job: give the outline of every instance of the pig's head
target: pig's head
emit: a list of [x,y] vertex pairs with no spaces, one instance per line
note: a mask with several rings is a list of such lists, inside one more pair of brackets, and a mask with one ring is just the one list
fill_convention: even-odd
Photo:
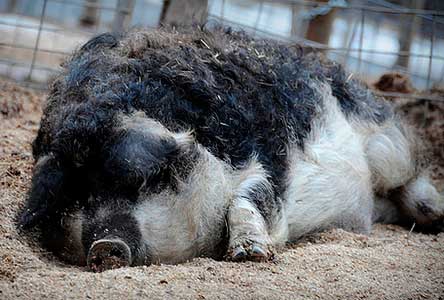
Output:
[[124,266],[158,263],[178,263],[199,255],[218,256],[223,253],[222,243],[225,237],[225,211],[232,194],[232,178],[230,168],[198,144],[189,132],[173,133],[157,122],[147,117],[143,113],[137,112],[129,115],[122,114],[117,117],[111,133],[100,146],[100,152],[96,149],[85,149],[94,154],[93,158],[75,160],[80,156],[77,152],[70,155],[51,152],[41,156],[36,165],[26,208],[21,217],[21,226],[27,228],[37,226],[41,228],[43,242],[50,249],[72,262],[88,265],[91,270],[98,271]]

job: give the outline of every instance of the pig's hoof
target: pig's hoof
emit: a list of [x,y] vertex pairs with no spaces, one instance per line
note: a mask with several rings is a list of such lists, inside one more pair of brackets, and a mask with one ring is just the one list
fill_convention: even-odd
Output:
[[230,247],[226,256],[226,259],[232,261],[252,261],[261,262],[268,261],[273,259],[274,255],[272,251],[269,246],[256,243],[245,243],[242,245],[237,245],[233,247]]
[[107,270],[114,269],[131,265],[131,254],[129,246],[126,243],[119,239],[103,239],[94,242],[91,247],[88,254],[87,260],[87,264],[91,271],[96,272],[101,272]]

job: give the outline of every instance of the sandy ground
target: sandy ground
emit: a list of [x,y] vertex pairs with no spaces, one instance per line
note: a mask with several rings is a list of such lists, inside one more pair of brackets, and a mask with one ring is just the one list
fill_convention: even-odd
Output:
[[97,274],[88,272],[83,268],[65,265],[47,253],[28,243],[14,228],[13,217],[24,200],[24,194],[29,184],[33,160],[30,151],[30,143],[37,131],[40,114],[40,104],[45,95],[19,88],[12,84],[0,81],[0,299],[184,299],[405,299],[444,299],[444,234],[426,235],[409,231],[396,226],[376,225],[371,236],[358,235],[339,230],[334,230],[320,234],[296,245],[291,245],[278,251],[277,261],[268,263],[238,263],[222,262],[201,258],[178,266],[160,265],[116,269]]

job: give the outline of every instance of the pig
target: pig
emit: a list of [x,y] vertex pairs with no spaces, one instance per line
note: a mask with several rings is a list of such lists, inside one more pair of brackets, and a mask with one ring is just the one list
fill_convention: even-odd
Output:
[[37,136],[33,143],[33,155],[36,161],[31,184],[25,205],[18,217],[18,225],[25,233],[38,228],[42,245],[70,263],[87,266],[91,271],[102,271],[119,267],[165,263],[174,265],[199,256],[237,261],[267,261],[274,258],[274,248],[289,242],[295,242],[308,235],[335,227],[368,235],[374,222],[402,224],[435,231],[443,229],[444,198],[429,180],[422,144],[395,112],[390,103],[372,93],[370,89],[336,63],[315,52],[297,45],[251,37],[246,33],[230,29],[197,27],[181,29],[131,30],[125,33],[105,33],[89,40],[63,64],[63,70],[52,82]]

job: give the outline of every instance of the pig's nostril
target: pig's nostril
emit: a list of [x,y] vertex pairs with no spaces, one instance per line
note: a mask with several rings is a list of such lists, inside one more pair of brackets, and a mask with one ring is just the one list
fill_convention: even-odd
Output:
[[112,249],[110,252],[110,256],[121,257],[122,255],[122,251],[119,249]]
[[103,239],[94,242],[90,248],[87,259],[87,264],[90,269],[95,272],[100,272],[111,269],[127,266],[131,265],[131,254],[129,246],[126,243],[119,239]]

